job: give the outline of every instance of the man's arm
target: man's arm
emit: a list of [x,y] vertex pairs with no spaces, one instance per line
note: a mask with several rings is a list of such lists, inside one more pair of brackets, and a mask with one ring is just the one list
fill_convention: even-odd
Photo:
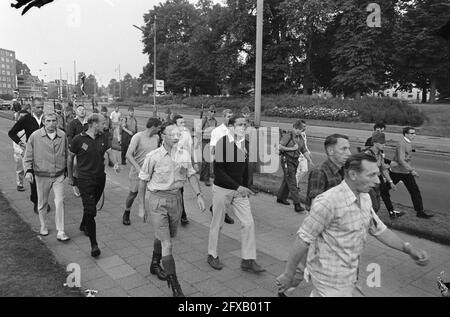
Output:
[[70,151],[68,151],[67,168],[68,177],[70,181],[73,181],[73,166],[75,155],[75,154]]
[[25,129],[26,121],[28,116],[24,116],[17,121],[10,130],[9,129],[8,135],[14,142],[22,147],[25,147],[25,145],[20,139],[17,134],[21,131]]
[[136,169],[138,171],[140,170],[140,166],[139,165],[135,159],[133,155],[137,147],[138,143],[138,138],[135,136],[133,136],[130,142],[130,144],[126,153],[126,157],[127,159]]
[[323,171],[319,169],[313,169],[310,174],[308,182],[307,195],[307,196],[310,200],[311,201],[316,197],[321,194],[325,191],[326,183],[326,177]]
[[410,172],[411,172],[414,170],[405,160],[406,148],[406,144],[405,146],[404,142],[400,142],[399,146],[397,147],[398,161],[399,165],[400,165],[406,169]]
[[31,172],[33,171],[34,151],[34,134],[32,134],[29,139],[26,145],[25,153],[23,158],[23,162],[24,168],[25,173]]

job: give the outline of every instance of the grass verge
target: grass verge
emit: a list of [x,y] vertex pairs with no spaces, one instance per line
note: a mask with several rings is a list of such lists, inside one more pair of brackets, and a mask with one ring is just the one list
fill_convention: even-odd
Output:
[[67,274],[62,266],[58,263],[53,255],[50,251],[25,222],[19,217],[14,209],[12,209],[5,197],[0,193],[0,266],[0,297],[84,297],[79,290],[72,290],[63,286],[66,280]]

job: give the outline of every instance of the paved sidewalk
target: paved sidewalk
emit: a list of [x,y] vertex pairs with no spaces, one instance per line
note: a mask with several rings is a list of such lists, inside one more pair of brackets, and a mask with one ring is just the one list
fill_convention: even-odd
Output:
[[[174,255],[181,286],[187,296],[259,297],[276,296],[274,278],[284,270],[284,264],[296,231],[304,218],[288,208],[275,203],[274,196],[259,194],[251,199],[256,226],[258,261],[268,271],[258,276],[240,270],[240,224],[225,225],[219,247],[219,255],[226,267],[221,271],[215,271],[206,263],[208,227],[211,217],[209,211],[202,213],[196,207],[195,196],[188,185],[185,192],[185,203],[190,223],[187,227],[181,227],[174,243]],[[98,296],[172,296],[166,283],[149,274],[149,267],[153,246],[153,230],[150,224],[145,224],[137,215],[137,203],[132,209],[131,226],[123,226],[121,220],[128,189],[128,166],[118,176],[108,168],[105,205],[96,218],[98,239],[102,253],[99,259],[93,259],[90,255],[89,240],[78,229],[82,214],[81,200],[73,195],[70,186],[66,187],[66,232],[72,239],[66,244],[57,241],[52,211],[48,217],[50,234],[42,239],[63,265],[75,262],[81,265],[81,281],[83,289],[95,289],[99,291]],[[450,272],[450,247],[399,233],[404,239],[429,252],[432,262],[426,267],[416,266],[408,256],[388,249],[371,237],[362,259],[361,272],[361,286],[365,296],[440,296],[436,284],[436,276],[443,270]],[[1,159],[3,163],[0,167],[0,189],[25,221],[29,223],[36,232],[38,239],[39,222],[28,199],[29,187],[25,193],[17,192],[14,177],[14,162],[12,156],[12,145],[4,130],[0,132]],[[378,263],[381,267],[381,288],[368,288],[365,284],[367,274],[366,268],[369,263]],[[307,296],[311,290],[311,285],[304,283],[294,292],[293,296]],[[202,187],[208,207],[211,201],[211,188]],[[51,194],[51,207],[55,206]]]

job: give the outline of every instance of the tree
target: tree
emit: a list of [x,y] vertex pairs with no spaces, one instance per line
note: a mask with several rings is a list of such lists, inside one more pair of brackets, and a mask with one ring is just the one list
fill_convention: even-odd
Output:
[[437,85],[444,88],[450,72],[450,67],[449,48],[446,40],[440,37],[435,34],[437,30],[450,20],[450,5],[448,1],[436,0],[417,0],[411,3],[405,3],[400,8],[403,13],[400,17],[394,32],[396,40],[394,59],[396,63],[394,75],[395,79],[399,82],[401,88],[409,88],[413,84],[423,89],[422,102],[426,102],[428,88],[430,91],[430,102],[434,103],[435,92]]
[[96,79],[94,75],[90,74],[85,80],[85,84],[84,89],[85,93],[90,97],[94,97],[96,94],[98,90],[98,84]]

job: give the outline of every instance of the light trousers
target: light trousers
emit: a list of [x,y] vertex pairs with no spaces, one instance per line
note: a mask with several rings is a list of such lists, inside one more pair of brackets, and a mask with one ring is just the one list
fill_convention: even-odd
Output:
[[62,175],[58,177],[43,177],[35,176],[36,185],[37,187],[38,201],[39,221],[40,219],[41,229],[46,228],[46,224],[45,220],[47,213],[48,199],[52,188],[54,193],[55,199],[55,225],[58,233],[64,233],[64,181],[65,177],[66,176]]
[[208,250],[208,254],[214,257],[218,257],[218,243],[221,229],[224,223],[225,213],[231,209],[235,214],[241,223],[241,253],[242,259],[256,259],[256,252],[255,229],[254,221],[252,216],[250,202],[248,197],[242,197],[237,191],[223,188],[215,185],[214,184],[212,189],[213,195],[213,216],[210,226]]
[[335,286],[333,286],[327,285],[323,283],[311,276],[311,281],[314,287],[310,295],[310,297],[353,297],[353,294],[355,290],[355,286],[353,285],[339,288]]
[[16,182],[17,186],[23,186],[24,175],[23,162],[22,157],[20,154],[16,153],[14,153],[14,159],[16,163]]

